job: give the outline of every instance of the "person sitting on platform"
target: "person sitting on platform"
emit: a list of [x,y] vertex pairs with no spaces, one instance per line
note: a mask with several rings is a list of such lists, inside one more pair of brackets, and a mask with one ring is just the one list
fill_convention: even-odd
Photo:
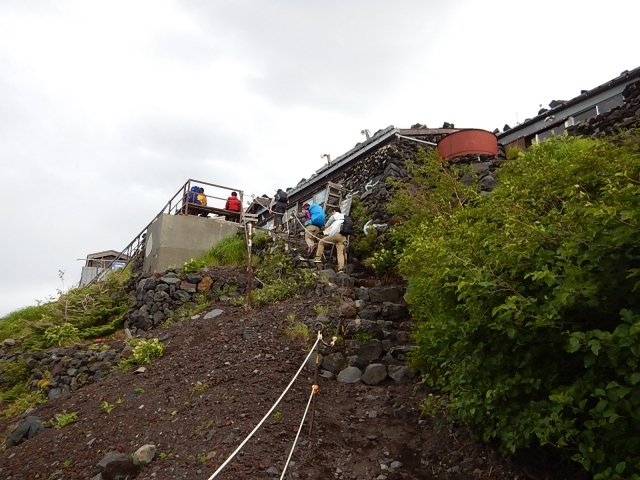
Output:
[[[237,192],[233,191],[226,201],[225,206],[225,210],[228,210],[236,212],[240,212],[242,208],[242,205],[237,193]],[[225,219],[231,221],[239,221],[240,214],[236,215],[231,215],[225,216]]]

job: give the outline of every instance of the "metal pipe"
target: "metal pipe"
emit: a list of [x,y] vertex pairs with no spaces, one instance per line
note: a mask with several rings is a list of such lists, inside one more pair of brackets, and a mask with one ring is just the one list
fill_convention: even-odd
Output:
[[433,146],[437,146],[437,143],[430,142],[413,138],[396,133],[395,135],[400,138],[415,141],[415,142],[427,144]]

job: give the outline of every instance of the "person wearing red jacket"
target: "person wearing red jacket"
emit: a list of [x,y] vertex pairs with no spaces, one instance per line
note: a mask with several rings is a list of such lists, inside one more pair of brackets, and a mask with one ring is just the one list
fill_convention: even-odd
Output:
[[[225,206],[225,210],[228,210],[236,212],[240,212],[242,207],[242,202],[238,199],[237,192],[233,191],[226,201]],[[239,221],[239,215],[226,216],[226,220]]]

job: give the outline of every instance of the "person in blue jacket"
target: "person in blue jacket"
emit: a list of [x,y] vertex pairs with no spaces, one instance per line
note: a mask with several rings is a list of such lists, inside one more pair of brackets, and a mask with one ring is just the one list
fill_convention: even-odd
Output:
[[307,245],[307,256],[311,256],[316,246],[315,239],[318,238],[320,231],[325,225],[325,215],[321,206],[313,203],[311,204],[305,203],[303,206],[303,210],[305,214],[305,221],[304,225],[305,229],[305,241]]

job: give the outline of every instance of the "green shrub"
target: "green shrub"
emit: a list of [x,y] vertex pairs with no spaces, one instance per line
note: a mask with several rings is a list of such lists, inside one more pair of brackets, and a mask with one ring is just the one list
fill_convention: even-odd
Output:
[[126,366],[137,365],[143,365],[150,364],[154,358],[161,357],[164,353],[165,345],[158,340],[158,338],[154,338],[150,340],[142,340],[135,343],[131,357],[124,360],[121,363]]
[[77,328],[68,322],[66,322],[60,325],[55,325],[50,327],[45,330],[43,335],[44,341],[47,346],[60,346],[75,342],[79,340],[79,332]]
[[12,386],[26,381],[29,376],[29,372],[24,360],[12,360],[14,361],[5,360],[0,362],[0,385],[5,385]]
[[55,428],[62,428],[68,425],[77,421],[77,412],[69,412],[63,411],[63,412],[55,414],[54,419],[52,423]]
[[287,318],[284,333],[287,339],[292,342],[297,343],[307,344],[309,340],[310,336],[310,330],[309,326],[302,322],[296,319],[295,314],[290,314]]
[[293,297],[301,293],[307,288],[315,284],[315,279],[313,275],[309,270],[294,268],[290,258],[281,250],[276,248],[269,253],[265,254],[256,270],[255,276],[263,282],[262,288],[253,290],[253,306],[259,306]]
[[25,308],[12,313],[0,320],[0,340],[6,338],[17,338],[21,340],[21,346],[27,350],[39,350],[54,345],[61,345],[67,342],[93,338],[111,333],[121,327],[129,302],[129,296],[125,285],[130,276],[130,269],[126,268],[109,274],[104,281],[85,287],[71,289],[61,295],[58,299],[47,304]]
[[32,407],[46,402],[47,398],[42,391],[31,391],[27,389],[26,383],[20,383],[22,384],[17,384],[8,390],[0,392],[0,401],[6,404],[0,415],[4,417],[10,417],[22,414]]
[[373,269],[376,273],[383,273],[388,272],[392,270],[397,266],[398,256],[399,253],[397,249],[385,248],[387,247],[382,247],[375,252],[374,252],[370,260],[370,264]]
[[35,306],[30,306],[10,313],[4,317],[0,318],[0,341],[10,338],[18,339],[26,337],[33,334],[34,330],[31,325],[49,316],[53,307],[51,303]]
[[[640,298],[638,294],[640,265],[640,159],[637,134],[617,143],[579,138],[555,138],[530,149],[516,162],[505,165],[499,173],[499,185],[490,196],[482,197],[451,183],[451,175],[430,179],[415,200],[421,218],[409,218],[401,232],[408,244],[401,256],[401,270],[409,281],[408,298],[418,328],[415,336],[418,348],[412,360],[428,382],[449,396],[448,413],[474,427],[486,441],[496,440],[510,452],[536,445],[548,445],[572,459],[599,478],[640,478]],[[422,168],[438,175],[438,164]]]
[[256,232],[253,236],[252,240],[252,244],[255,250],[258,251],[262,250],[269,245],[273,243],[273,239],[268,232],[260,230]]

